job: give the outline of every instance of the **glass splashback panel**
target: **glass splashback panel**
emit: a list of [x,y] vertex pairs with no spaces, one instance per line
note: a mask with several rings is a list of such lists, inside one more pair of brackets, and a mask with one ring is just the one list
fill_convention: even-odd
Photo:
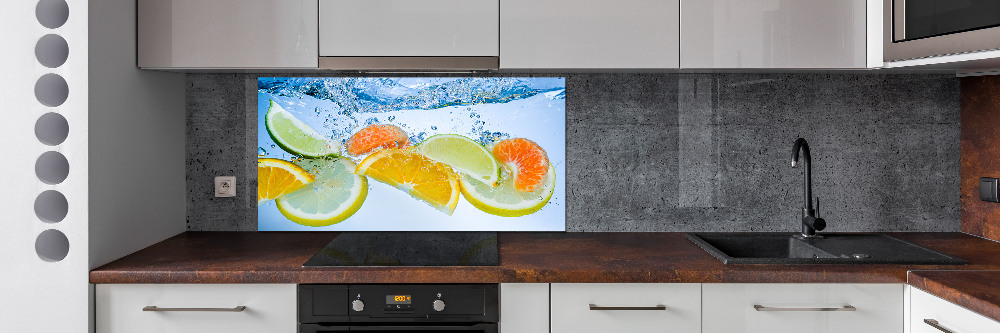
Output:
[[258,79],[257,111],[258,231],[565,231],[565,78],[555,77],[262,77]]

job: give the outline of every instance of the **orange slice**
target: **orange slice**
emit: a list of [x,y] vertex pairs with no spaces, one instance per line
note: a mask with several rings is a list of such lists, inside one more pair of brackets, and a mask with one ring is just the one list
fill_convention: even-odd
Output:
[[549,162],[546,152],[538,145],[534,142],[530,140],[522,138],[503,140],[495,144],[492,150],[493,154],[497,161],[503,165],[508,174],[513,177],[515,189],[522,192],[534,192],[544,181],[549,169]]
[[357,167],[355,174],[367,176],[406,192],[410,195],[449,215],[452,214],[458,202],[460,191],[458,177],[448,165],[432,160],[418,153],[406,149],[390,148],[375,152],[364,159]]
[[408,136],[405,131],[395,125],[383,124],[375,124],[364,128],[350,137],[347,142],[347,152],[352,155],[356,156],[366,154],[378,148],[403,147],[409,144]]
[[314,181],[316,178],[301,167],[290,162],[278,159],[264,158],[258,160],[258,206],[269,200],[278,198],[285,194],[293,192]]

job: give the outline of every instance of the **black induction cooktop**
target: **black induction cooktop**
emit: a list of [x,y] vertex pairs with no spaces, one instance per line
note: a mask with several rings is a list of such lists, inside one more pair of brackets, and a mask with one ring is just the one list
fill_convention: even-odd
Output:
[[370,266],[494,266],[499,264],[497,237],[496,232],[344,232],[338,234],[334,239],[302,266],[307,267]]

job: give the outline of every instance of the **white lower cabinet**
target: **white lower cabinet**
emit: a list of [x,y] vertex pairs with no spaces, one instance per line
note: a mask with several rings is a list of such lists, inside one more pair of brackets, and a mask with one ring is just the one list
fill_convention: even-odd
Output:
[[905,286],[901,284],[704,284],[702,304],[703,332],[708,333],[792,333],[825,333],[846,332],[859,333],[870,332],[874,333],[903,332],[903,319]]
[[297,320],[296,285],[291,284],[97,284],[96,289],[96,329],[97,333],[172,332],[195,333],[208,332],[255,332],[266,333],[297,332]]
[[600,284],[586,284],[563,283],[551,285],[551,333],[619,332],[640,333],[651,332],[696,333],[701,331],[701,284],[656,284],[652,283]]
[[910,287],[910,312],[909,319],[910,333],[939,333],[943,332],[960,333],[1000,332],[1000,323],[918,289]]

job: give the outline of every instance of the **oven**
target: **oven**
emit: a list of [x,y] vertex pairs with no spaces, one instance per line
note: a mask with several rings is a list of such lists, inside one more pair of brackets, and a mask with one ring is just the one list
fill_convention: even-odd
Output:
[[299,324],[299,333],[346,332],[390,333],[398,332],[498,333],[499,299],[497,284],[430,285],[426,284],[386,285],[358,285],[306,284],[298,286]]
[[883,0],[884,56],[884,61],[897,61],[973,52],[1000,49],[1000,1],[994,0]]

